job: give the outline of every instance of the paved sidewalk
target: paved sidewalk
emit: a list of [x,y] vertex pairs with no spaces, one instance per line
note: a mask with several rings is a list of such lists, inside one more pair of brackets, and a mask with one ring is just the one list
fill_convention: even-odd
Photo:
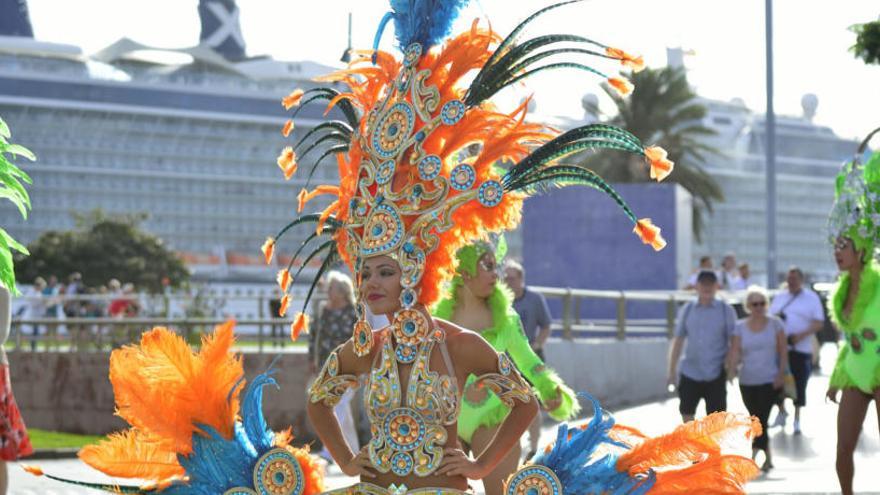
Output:
[[[751,483],[747,492],[757,494],[806,494],[839,493],[834,466],[836,434],[836,405],[824,402],[824,394],[827,384],[827,375],[813,375],[809,384],[807,407],[803,410],[802,435],[793,436],[790,421],[785,430],[771,428],[771,444],[774,454],[775,469]],[[872,406],[864,425],[864,430],[856,455],[856,474],[855,487],[858,493],[880,494],[880,476],[876,473],[880,465],[880,437],[876,411]],[[668,432],[680,422],[677,399],[671,399],[646,405],[616,411],[615,416],[620,423],[639,426],[646,434],[655,435]],[[28,475],[14,463],[9,466],[11,476],[10,495],[86,495],[98,492],[68,486],[49,480]],[[89,481],[109,481],[75,460],[38,461],[47,473]],[[327,480],[330,489],[352,484],[354,480],[345,476],[334,466],[329,468]],[[730,411],[744,411],[737,385],[728,385],[728,401]],[[826,346],[822,355],[823,370],[830,371],[836,354],[834,347]],[[542,442],[551,442],[555,437],[555,425],[546,425],[542,433]],[[482,494],[480,483],[475,484]]]

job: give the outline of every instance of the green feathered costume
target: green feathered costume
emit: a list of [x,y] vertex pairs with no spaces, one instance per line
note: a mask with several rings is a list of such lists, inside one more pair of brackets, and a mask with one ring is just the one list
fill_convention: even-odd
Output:
[[[876,246],[880,245],[880,153],[875,153],[863,167],[857,160],[846,165],[837,180],[835,202],[829,221],[830,239],[833,243],[840,237],[852,240],[855,250],[864,252],[867,259],[860,277],[856,300],[848,318],[844,316],[843,310],[851,282],[849,273],[842,274],[829,302],[830,317],[844,334],[845,340],[830,380],[830,385],[839,388],[856,388],[871,395],[880,384],[880,268],[874,259]],[[860,150],[864,149],[867,138]]]
[[[499,281],[488,299],[494,325],[479,332],[498,352],[506,352],[524,377],[532,384],[538,398],[543,402],[556,399],[556,389],[560,390],[562,397],[560,405],[548,414],[557,421],[564,421],[575,417],[580,410],[575,394],[554,371],[548,369],[532,349],[522,329],[521,319],[512,307],[513,293]],[[458,425],[458,436],[470,445],[474,431],[481,427],[491,428],[502,423],[510,410],[497,396],[487,391],[486,399],[476,404],[463,397]],[[481,242],[463,248],[457,253],[459,273],[465,271],[475,275],[478,261],[483,254],[494,250],[490,244]],[[449,288],[447,297],[438,302],[432,311],[435,317],[450,320],[454,312],[456,296],[463,283],[461,276],[457,274]],[[496,259],[502,259],[506,248],[500,247],[495,250]],[[465,390],[477,379],[471,374],[466,381]]]

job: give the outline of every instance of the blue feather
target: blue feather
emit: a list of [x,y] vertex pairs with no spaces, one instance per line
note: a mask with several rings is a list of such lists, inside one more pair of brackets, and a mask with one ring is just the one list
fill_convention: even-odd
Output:
[[241,406],[241,415],[246,436],[257,452],[263,453],[273,448],[274,433],[270,429],[265,420],[262,409],[262,390],[264,386],[273,385],[277,386],[277,382],[270,376],[275,370],[271,369],[266,372],[255,377],[253,381],[248,385]]
[[[565,422],[558,427],[557,438],[551,451],[539,454],[534,460],[535,464],[543,465],[554,471],[562,484],[565,493],[591,494],[606,493],[625,495],[643,495],[653,486],[655,479],[652,472],[648,477],[634,478],[616,469],[616,464],[621,451],[630,448],[626,444],[613,440],[610,436],[610,432],[615,423],[614,418],[602,408],[598,401],[588,394],[579,394],[593,402],[594,416],[585,428],[570,428]],[[610,453],[597,457],[596,452],[602,446],[611,448]]]
[[[404,49],[415,42],[421,44],[424,52],[443,41],[450,33],[453,24],[462,9],[468,4],[470,0],[390,0],[391,10],[390,15],[394,21],[397,44],[400,49]],[[378,48],[379,41],[389,18],[387,13],[381,24],[374,40],[374,49]]]

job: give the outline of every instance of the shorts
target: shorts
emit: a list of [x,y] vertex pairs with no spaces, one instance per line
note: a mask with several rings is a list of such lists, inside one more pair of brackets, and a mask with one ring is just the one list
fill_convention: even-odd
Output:
[[680,404],[679,408],[680,414],[687,416],[694,416],[698,404],[701,399],[705,401],[706,410],[708,414],[721,411],[726,411],[726,387],[724,370],[716,379],[709,381],[701,381],[692,379],[683,374],[680,374],[678,389]]

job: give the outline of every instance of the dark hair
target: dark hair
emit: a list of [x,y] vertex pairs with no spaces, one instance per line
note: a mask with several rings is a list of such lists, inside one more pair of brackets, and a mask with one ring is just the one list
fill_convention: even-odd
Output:
[[699,263],[702,264],[707,261],[710,262],[712,261],[711,256],[705,255],[703,256],[701,256],[699,260]]
[[698,273],[697,279],[697,283],[718,283],[718,277],[714,271],[707,270],[703,270]]

